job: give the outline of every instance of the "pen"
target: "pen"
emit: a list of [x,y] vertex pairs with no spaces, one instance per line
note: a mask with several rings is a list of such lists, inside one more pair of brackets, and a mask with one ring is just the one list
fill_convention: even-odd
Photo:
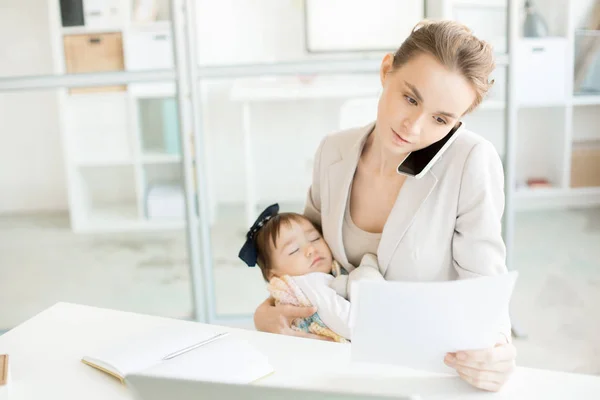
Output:
[[229,334],[229,332],[223,332],[203,341],[197,343],[167,355],[162,359],[164,360],[168,360],[197,348],[212,342],[216,340]]

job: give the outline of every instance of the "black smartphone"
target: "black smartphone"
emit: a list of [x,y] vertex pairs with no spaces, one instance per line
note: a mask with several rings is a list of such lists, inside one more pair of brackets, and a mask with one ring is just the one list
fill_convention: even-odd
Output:
[[422,149],[409,153],[405,159],[397,166],[397,173],[409,176],[419,179],[425,174],[457,137],[459,128],[463,125],[460,121],[447,135],[440,140]]

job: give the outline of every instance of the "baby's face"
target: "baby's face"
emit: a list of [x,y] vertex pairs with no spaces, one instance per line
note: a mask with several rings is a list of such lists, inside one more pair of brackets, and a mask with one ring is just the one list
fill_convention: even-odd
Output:
[[332,254],[328,246],[321,235],[309,221],[304,219],[301,221],[292,221],[290,226],[282,226],[276,242],[276,246],[271,253],[271,260],[273,267],[271,271],[274,276],[281,276],[285,275],[298,276],[313,272],[317,272],[330,273],[332,266]]

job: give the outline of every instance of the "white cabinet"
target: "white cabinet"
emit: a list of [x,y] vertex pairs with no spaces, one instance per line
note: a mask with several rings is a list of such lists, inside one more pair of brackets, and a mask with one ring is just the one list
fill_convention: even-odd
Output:
[[117,29],[123,26],[126,22],[130,15],[129,10],[130,5],[129,1],[117,0],[84,0],[83,5],[85,26],[88,28],[113,29]]
[[104,165],[132,163],[132,151],[131,136],[129,132],[128,113],[128,105],[126,93],[108,93],[104,94],[84,94],[68,96],[67,101],[66,113],[67,141],[72,160],[78,165]]
[[125,37],[124,49],[125,51],[125,66],[126,70],[147,70],[170,69],[174,68],[173,43],[172,33],[169,24],[161,24],[152,29],[142,28],[132,28]]
[[567,38],[544,38],[542,39],[523,39],[518,42],[516,50],[517,67],[516,72],[517,102],[522,106],[549,105],[565,105],[567,101],[567,69],[568,65],[567,50]]

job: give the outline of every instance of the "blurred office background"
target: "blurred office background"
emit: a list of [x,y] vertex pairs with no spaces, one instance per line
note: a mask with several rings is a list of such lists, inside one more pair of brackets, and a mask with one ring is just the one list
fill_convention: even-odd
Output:
[[345,127],[361,125],[373,120],[379,88],[378,68],[383,54],[398,47],[416,23],[425,17],[456,19],[468,24],[476,33],[493,44],[497,54],[494,89],[478,110],[464,119],[468,127],[492,141],[504,161],[507,174],[505,236],[509,251],[508,266],[521,272],[511,306],[517,337],[520,365],[600,375],[600,7],[597,0],[538,0],[534,2],[489,0],[196,0],[39,0],[0,0],[0,332],[11,328],[59,300],[157,315],[252,327],[251,313],[267,295],[259,270],[246,267],[236,256],[249,226],[263,206],[278,201],[284,210],[301,211],[310,181],[314,152],[322,136]]

